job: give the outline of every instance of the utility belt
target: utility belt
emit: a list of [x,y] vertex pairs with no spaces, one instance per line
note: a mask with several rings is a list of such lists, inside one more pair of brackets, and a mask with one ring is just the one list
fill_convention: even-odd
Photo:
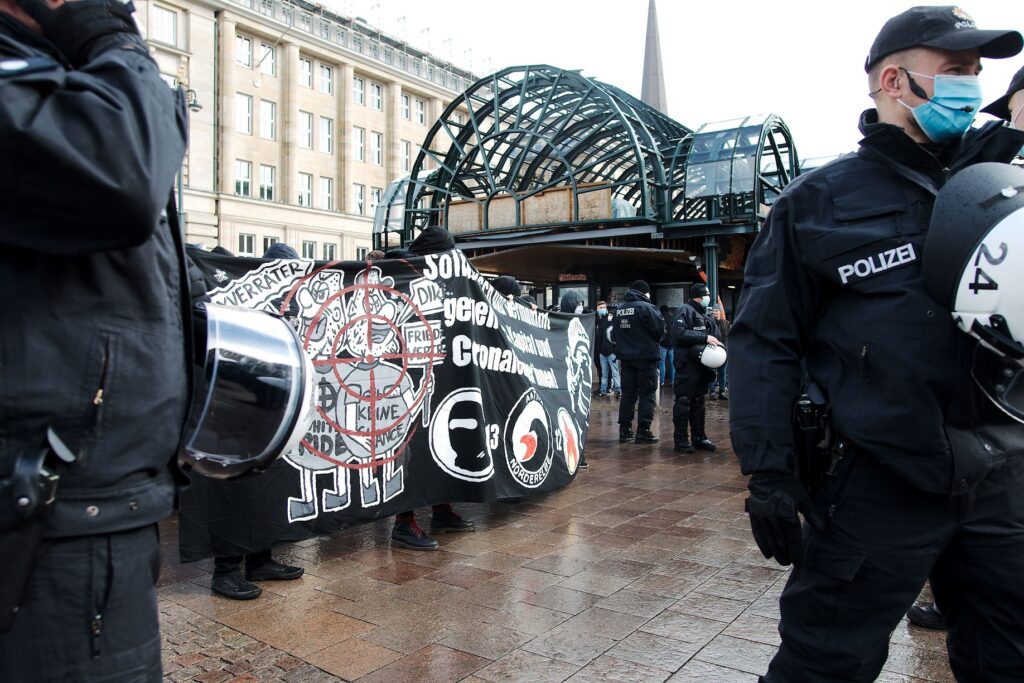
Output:
[[812,498],[816,498],[824,489],[829,478],[837,475],[839,467],[850,451],[850,443],[832,429],[829,405],[822,391],[812,382],[807,385],[795,404],[793,422],[796,460],[795,465],[798,480]]
[[75,461],[76,457],[51,428],[47,428],[44,438],[16,455],[10,476],[0,480],[0,554],[3,570],[0,574],[0,634],[9,631],[22,603],[35,562],[41,554],[43,531],[53,508],[62,469]]

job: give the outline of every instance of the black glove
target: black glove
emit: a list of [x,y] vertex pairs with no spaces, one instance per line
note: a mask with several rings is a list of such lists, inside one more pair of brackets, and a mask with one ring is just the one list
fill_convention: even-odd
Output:
[[121,33],[139,35],[137,27],[131,16],[134,7],[117,0],[71,0],[52,10],[44,0],[15,0],[41,26],[46,37],[52,41],[74,67],[80,67],[89,61],[90,52],[96,41],[106,36]]
[[754,538],[765,558],[774,557],[783,567],[790,564],[801,565],[803,558],[803,549],[801,525],[798,512],[802,513],[809,524],[817,530],[823,530],[824,526],[814,510],[809,494],[792,474],[762,473],[754,474],[748,484],[750,495],[745,502]]

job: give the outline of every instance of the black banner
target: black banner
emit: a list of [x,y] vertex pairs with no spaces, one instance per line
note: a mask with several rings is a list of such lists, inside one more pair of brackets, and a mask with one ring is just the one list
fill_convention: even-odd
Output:
[[180,547],[183,561],[253,552],[435,503],[491,501],[559,489],[571,482],[583,453],[591,396],[593,317],[537,311],[499,295],[458,250],[414,259],[321,263],[308,260],[271,260],[226,257],[195,250],[189,254],[205,274],[213,302],[283,313],[293,322],[317,372],[317,411],[299,448],[282,457],[260,476],[224,483],[196,476],[180,498]]

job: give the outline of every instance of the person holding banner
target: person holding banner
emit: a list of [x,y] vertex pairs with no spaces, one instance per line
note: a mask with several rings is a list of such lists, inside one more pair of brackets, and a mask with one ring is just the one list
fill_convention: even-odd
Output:
[[[651,432],[650,427],[654,416],[658,383],[658,363],[661,356],[660,343],[666,332],[666,323],[659,309],[650,302],[650,286],[643,280],[634,281],[624,298],[624,303],[617,309],[613,326],[613,339],[622,362],[622,393],[619,412],[619,442],[634,440],[638,443],[655,443],[660,439]],[[637,431],[634,437],[632,426],[635,409],[637,414]]]
[[4,189],[0,203],[0,469],[0,681],[161,681],[161,651],[155,583],[160,565],[157,522],[171,513],[175,489],[173,463],[188,405],[186,338],[191,337],[183,243],[169,199],[186,147],[187,113],[183,91],[166,86],[132,17],[132,7],[116,0],[0,0],[0,171]]

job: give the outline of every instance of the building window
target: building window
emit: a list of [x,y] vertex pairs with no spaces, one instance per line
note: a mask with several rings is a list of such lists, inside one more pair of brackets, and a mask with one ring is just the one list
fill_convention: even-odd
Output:
[[365,212],[365,186],[361,184],[354,184],[353,188],[354,202],[353,208],[355,213],[362,216]]
[[377,111],[383,111],[383,86],[380,84],[371,82],[370,87],[370,104],[371,108]]
[[299,111],[299,146],[305,149],[312,149],[313,141],[313,114],[309,112]]
[[371,213],[375,211],[376,208],[379,204],[383,193],[383,189],[378,187],[372,187],[370,191],[370,204],[369,208]]
[[333,210],[333,178],[325,177],[320,176],[320,208],[326,210]]
[[244,36],[236,36],[236,62],[243,66],[251,68],[252,64],[252,40]]
[[407,172],[411,170],[411,142],[403,140],[401,143],[401,170]]
[[263,253],[265,254],[270,247],[280,241],[277,237],[269,236],[265,236],[263,239]]
[[153,5],[151,15],[150,37],[154,40],[170,45],[177,46],[177,13],[164,7]]
[[320,117],[320,130],[319,139],[320,151],[329,154],[333,154],[333,119],[325,117]]
[[236,130],[241,133],[252,134],[252,109],[253,105],[251,96],[240,93],[236,93]]
[[238,237],[238,255],[243,256],[253,256],[254,254],[255,234],[240,233]]
[[416,99],[415,105],[416,113],[416,122],[422,125],[425,125],[425,101],[420,99]]
[[366,247],[356,247],[356,260],[366,260],[370,250]]
[[160,73],[160,77],[172,90],[176,90],[179,86],[178,80],[176,76],[168,74]]
[[331,261],[335,260],[336,256],[336,244],[325,243],[323,246],[323,260],[327,261]]
[[259,168],[260,172],[259,185],[259,194],[261,200],[274,201],[275,180],[276,172],[275,167],[261,164]]
[[358,161],[365,161],[365,151],[366,133],[365,129],[358,127],[354,127],[354,159]]
[[303,240],[301,253],[303,259],[316,259],[316,241]]
[[313,177],[311,174],[299,173],[298,194],[298,205],[304,207],[312,207],[312,181]]
[[260,71],[264,74],[272,76],[276,75],[276,48],[271,44],[261,42]]
[[300,58],[299,81],[300,86],[311,88],[313,87],[312,66],[312,61],[304,58]]
[[329,66],[322,64],[320,66],[320,91],[327,94],[333,94],[333,69]]
[[401,115],[402,119],[406,120],[410,120],[411,115],[410,106],[410,99],[409,95],[402,94],[401,97]]
[[454,116],[454,120],[456,124],[461,125],[464,123],[464,118],[462,114],[460,113],[455,113]]
[[276,103],[265,100],[261,100],[260,105],[260,119],[259,124],[261,137],[267,139],[272,140],[276,139]]
[[373,132],[371,135],[371,160],[373,164],[378,166],[383,164],[383,133]]
[[235,193],[237,195],[246,197],[251,196],[251,176],[252,166],[251,162],[242,160],[236,160],[236,170]]
[[364,79],[358,77],[354,77],[353,82],[353,100],[355,104],[361,105],[365,104],[365,83]]

